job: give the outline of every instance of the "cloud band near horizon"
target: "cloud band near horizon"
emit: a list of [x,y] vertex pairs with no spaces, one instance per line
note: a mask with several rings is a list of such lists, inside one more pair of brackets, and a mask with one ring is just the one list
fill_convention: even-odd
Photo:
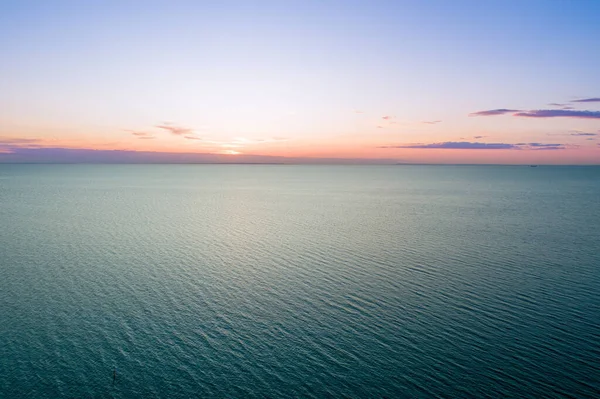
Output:
[[493,143],[471,142],[462,141],[458,142],[448,141],[450,142],[444,142],[424,144],[422,143],[397,145],[381,146],[376,148],[389,149],[449,149],[472,150],[554,150],[565,149],[567,148],[565,144],[553,143],[518,143],[514,144],[508,143]]
[[469,114],[470,117],[481,116],[492,116],[510,114],[517,117],[540,118],[566,117],[570,118],[593,119],[600,119],[600,111],[580,110],[561,109],[541,110],[531,110],[527,111],[511,109],[495,109],[493,110],[488,110],[480,111]]

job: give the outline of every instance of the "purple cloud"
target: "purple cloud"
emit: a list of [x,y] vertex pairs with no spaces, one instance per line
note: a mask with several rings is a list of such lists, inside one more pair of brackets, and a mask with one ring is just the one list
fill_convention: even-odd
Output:
[[509,109],[494,109],[492,110],[488,110],[476,112],[475,112],[468,115],[472,117],[475,116],[491,116],[509,114],[507,113],[521,112],[521,110]]
[[576,100],[571,101],[573,102],[576,103],[585,103],[596,102],[600,102],[600,98],[598,97],[594,97],[596,98],[588,98]]
[[487,136],[480,135],[479,136],[475,136],[472,138],[476,139],[479,139],[487,137]]
[[0,145],[12,145],[29,144],[33,144],[38,143],[41,141],[39,139],[29,138],[6,138],[0,137]]
[[470,142],[463,141],[461,142],[445,142],[425,144],[413,144],[390,146],[382,146],[377,148],[402,148],[425,149],[485,149],[489,150],[514,149],[520,148],[517,145],[505,143],[492,143]]
[[521,144],[524,145],[528,145],[532,147],[553,147],[562,146],[562,144],[547,144],[534,142],[534,143]]
[[139,139],[154,139],[156,138],[152,133],[141,131],[125,130],[129,132],[134,136],[135,136]]
[[598,133],[591,133],[585,132],[576,131],[568,133],[570,134],[568,135],[572,136],[598,136]]
[[534,118],[541,118],[564,117],[576,118],[591,119],[600,119],[600,111],[594,111],[584,110],[580,111],[570,110],[531,110],[533,111],[518,112],[513,115],[516,116]]
[[554,150],[565,149],[565,144],[528,143],[519,143],[515,144],[505,143],[493,143],[471,142],[462,141],[460,142],[445,142],[425,144],[420,143],[416,144],[394,145],[377,147],[380,148],[399,148],[422,149],[452,149],[487,150]]
[[532,142],[534,143],[518,143],[515,145],[522,149],[537,150],[561,150],[566,148],[565,144],[553,143],[549,143],[551,144]]
[[172,134],[181,136],[183,135],[187,135],[193,133],[193,130],[189,128],[186,128],[169,123],[164,123],[162,124],[154,126],[156,127],[165,130],[171,133]]
[[0,137],[0,151],[4,152],[6,151],[10,151],[15,148],[31,148],[31,149],[43,147],[42,140],[34,138],[12,138]]

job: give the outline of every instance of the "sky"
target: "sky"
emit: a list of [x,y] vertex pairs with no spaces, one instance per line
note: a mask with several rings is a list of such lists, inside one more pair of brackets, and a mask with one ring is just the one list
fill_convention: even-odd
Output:
[[467,1],[423,0],[186,1],[118,0],[63,1],[0,0],[0,162],[216,162],[600,164],[600,53],[598,49],[600,0]]

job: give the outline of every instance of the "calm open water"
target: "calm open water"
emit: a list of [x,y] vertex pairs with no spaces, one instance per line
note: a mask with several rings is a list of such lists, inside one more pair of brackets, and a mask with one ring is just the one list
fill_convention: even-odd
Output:
[[399,398],[530,397],[600,397],[600,167],[390,166],[159,165],[0,165],[0,398],[303,397]]

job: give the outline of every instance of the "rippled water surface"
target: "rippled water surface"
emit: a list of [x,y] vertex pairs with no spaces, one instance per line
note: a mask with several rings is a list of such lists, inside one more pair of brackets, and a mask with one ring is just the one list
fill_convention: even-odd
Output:
[[600,167],[337,166],[209,165],[0,165],[0,398],[161,397],[316,397],[600,397]]

